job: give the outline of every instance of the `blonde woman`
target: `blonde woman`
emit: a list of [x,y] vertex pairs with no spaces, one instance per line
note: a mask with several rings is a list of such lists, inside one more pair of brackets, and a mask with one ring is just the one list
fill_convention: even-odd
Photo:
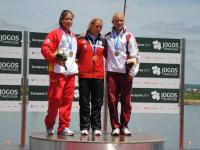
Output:
[[[117,136],[121,134],[126,135],[132,135],[128,128],[128,124],[130,119],[131,113],[131,96],[132,82],[134,77],[137,73],[139,68],[139,64],[140,60],[139,53],[136,41],[133,35],[129,32],[127,30],[124,24],[124,16],[122,12],[118,12],[113,15],[112,22],[113,26],[112,31],[106,34],[107,46],[107,57],[106,61],[107,81],[108,104],[110,116],[110,121],[112,129],[112,134]],[[120,118],[118,115],[118,99],[121,103],[121,109]]]
[[100,136],[101,134],[101,110],[103,103],[104,78],[104,63],[103,59],[105,51],[105,40],[102,38],[100,33],[102,29],[103,24],[103,20],[99,18],[93,18],[89,23],[88,28],[86,34],[82,35],[83,36],[78,37],[77,42],[78,40],[78,49],[77,54],[79,73],[79,90],[80,98],[79,96],[80,114],[80,126],[81,134],[84,135],[88,135],[91,127],[92,129],[92,134]]

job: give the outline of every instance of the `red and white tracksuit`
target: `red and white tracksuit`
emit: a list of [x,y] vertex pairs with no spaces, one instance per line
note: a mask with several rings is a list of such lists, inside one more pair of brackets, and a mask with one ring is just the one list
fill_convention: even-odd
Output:
[[[128,75],[134,76],[138,73],[140,59],[139,52],[136,41],[133,35],[125,30],[125,29],[120,32],[118,36],[113,28],[112,32],[107,33],[106,35],[107,45],[107,57],[106,64],[107,78],[106,76],[107,82],[108,104],[110,115],[110,120],[113,131],[116,128],[120,128],[127,127],[130,119],[131,111],[131,97],[132,81],[131,81],[127,79]],[[127,74],[126,72],[126,68],[125,63],[127,60],[127,50],[129,51],[129,55],[130,57],[135,59],[135,64],[130,70]],[[119,122],[118,113],[118,100],[120,100],[121,104],[121,109],[120,120]],[[127,35],[129,35],[130,39],[127,39]],[[117,54],[116,52],[117,49]]]
[[[49,78],[48,99],[48,109],[47,114],[45,120],[45,124],[47,129],[51,129],[54,127],[55,121],[58,113],[59,111],[59,120],[58,133],[62,132],[63,128],[69,127],[71,117],[70,117],[72,105],[73,97],[74,99],[75,78],[75,74],[78,73],[78,67],[75,61],[77,49],[77,41],[74,33],[70,32],[71,33],[66,33],[60,28],[58,28],[50,32],[45,39],[42,45],[41,50],[42,55],[44,56],[48,63]],[[55,55],[60,49],[64,50],[67,56],[67,60],[66,60],[65,64],[66,68],[58,64]],[[70,54],[70,53],[70,52],[74,54]]]

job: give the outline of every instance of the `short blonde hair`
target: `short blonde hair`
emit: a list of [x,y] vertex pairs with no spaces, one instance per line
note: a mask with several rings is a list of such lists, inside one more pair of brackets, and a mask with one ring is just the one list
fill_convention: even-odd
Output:
[[112,23],[115,19],[116,20],[117,17],[123,17],[124,20],[124,14],[121,12],[117,12],[115,13],[114,14],[112,18]]
[[89,22],[88,26],[87,31],[91,31],[90,30],[93,24],[94,26],[95,22],[100,21],[103,25],[103,20],[100,18],[94,18]]

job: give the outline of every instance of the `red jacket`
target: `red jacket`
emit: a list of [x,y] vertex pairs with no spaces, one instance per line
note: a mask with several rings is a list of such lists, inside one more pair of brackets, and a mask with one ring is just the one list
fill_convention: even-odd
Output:
[[[49,33],[48,34],[45,39],[41,47],[41,52],[43,56],[44,56],[47,61],[49,66],[48,67],[48,71],[51,72],[54,70],[54,65],[58,63],[57,62],[55,55],[58,49],[59,44],[61,41],[61,37],[62,39],[63,34],[62,30],[60,28],[56,28],[58,29],[55,29]],[[72,37],[75,39],[75,43],[72,44],[75,46],[75,50],[77,47],[76,38],[75,34],[71,32]]]
[[[87,33],[86,35],[78,37],[77,40],[78,47],[77,54],[78,64],[79,74],[79,78],[93,78],[104,79],[104,59],[103,59],[105,52],[105,50],[106,40],[99,36],[98,35],[96,44],[90,42]],[[95,54],[94,51],[94,45],[96,47]],[[96,57],[95,62],[94,60],[94,56]]]

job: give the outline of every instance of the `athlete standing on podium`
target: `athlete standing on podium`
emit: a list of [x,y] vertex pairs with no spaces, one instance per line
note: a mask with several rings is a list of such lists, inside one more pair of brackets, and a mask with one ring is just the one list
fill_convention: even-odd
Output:
[[41,51],[48,63],[49,78],[48,99],[48,109],[47,114],[45,119],[45,123],[47,134],[54,134],[54,126],[57,115],[59,112],[59,124],[57,133],[61,135],[71,135],[75,134],[69,129],[70,123],[71,117],[70,119],[71,114],[72,102],[74,97],[75,79],[75,74],[78,73],[78,67],[75,61],[76,54],[77,50],[77,41],[74,33],[70,29],[72,25],[74,14],[69,10],[63,10],[60,16],[59,22],[60,26],[59,28],[55,29],[49,33],[42,44]]
[[[138,73],[140,59],[139,52],[136,41],[134,37],[131,33],[127,31],[124,25],[124,15],[121,13],[114,13],[112,20],[113,26],[112,31],[106,34],[107,46],[107,56],[106,63],[107,77],[108,104],[110,116],[110,120],[112,128],[112,135],[117,135],[121,134],[128,135],[132,135],[128,128],[128,124],[130,119],[131,113],[131,93],[133,78]],[[120,120],[118,114],[118,99],[121,103],[121,109]]]
[[91,126],[92,130],[92,134],[97,135],[101,135],[101,110],[103,103],[104,80],[104,61],[103,59],[105,51],[105,39],[102,38],[100,33],[102,29],[103,24],[103,20],[99,18],[95,18],[90,21],[86,34],[81,36],[77,38],[78,44],[78,49],[77,54],[79,73],[79,90],[80,98],[79,96],[80,113],[79,111],[80,119],[80,126],[81,134],[84,135],[88,135],[88,133],[90,129]]

